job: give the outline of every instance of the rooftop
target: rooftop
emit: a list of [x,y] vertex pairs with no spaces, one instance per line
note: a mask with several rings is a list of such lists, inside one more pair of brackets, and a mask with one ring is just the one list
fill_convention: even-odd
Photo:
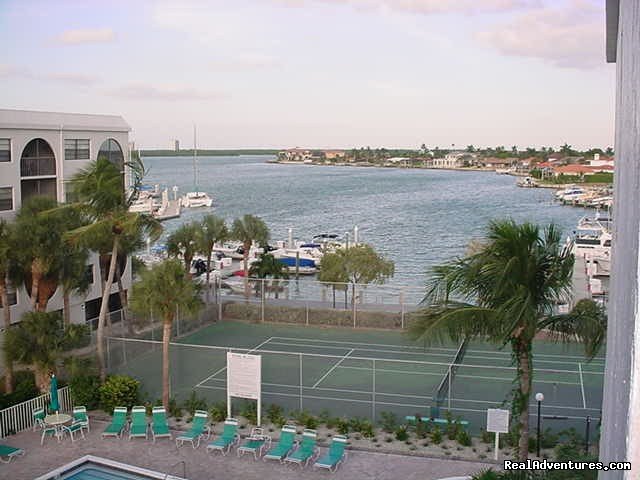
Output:
[[51,112],[5,109],[0,109],[0,129],[7,128],[57,130],[71,130],[125,132],[131,131],[130,127],[121,116],[55,112]]

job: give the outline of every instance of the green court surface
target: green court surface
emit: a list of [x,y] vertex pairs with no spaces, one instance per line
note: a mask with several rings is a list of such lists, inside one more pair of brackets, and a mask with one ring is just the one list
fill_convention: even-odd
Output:
[[[208,326],[172,342],[170,348],[171,374],[171,396],[184,400],[193,391],[210,402],[226,400],[226,353],[230,351],[262,355],[262,386],[263,404],[275,403],[289,410],[305,409],[315,412],[326,409],[336,416],[344,415],[379,418],[381,411],[393,411],[399,416],[419,414],[428,415],[430,407],[437,405],[471,422],[472,429],[476,430],[485,425],[487,408],[504,407],[512,388],[515,375],[510,352],[484,342],[470,342],[461,363],[455,366],[450,381],[447,375],[456,357],[459,345],[424,345],[413,342],[400,332],[311,327],[233,322],[224,322]],[[599,356],[588,362],[582,354],[580,345],[561,345],[540,341],[535,343],[533,391],[544,393],[543,414],[545,425],[557,430],[571,426],[582,428],[586,417],[599,418],[602,399],[604,358]],[[111,372],[129,374],[141,380],[144,392],[152,399],[159,398],[161,390],[161,342],[138,339],[108,338],[108,361]]]

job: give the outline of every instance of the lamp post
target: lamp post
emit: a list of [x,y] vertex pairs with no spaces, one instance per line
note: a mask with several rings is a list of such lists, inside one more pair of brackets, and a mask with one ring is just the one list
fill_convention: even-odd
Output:
[[544,395],[542,393],[538,393],[534,396],[537,402],[537,457],[540,457],[541,439],[541,404],[544,399]]

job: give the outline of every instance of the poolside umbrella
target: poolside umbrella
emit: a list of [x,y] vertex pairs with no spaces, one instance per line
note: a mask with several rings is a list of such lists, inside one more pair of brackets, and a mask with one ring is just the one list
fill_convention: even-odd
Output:
[[55,411],[57,413],[60,409],[59,405],[58,392],[58,383],[55,374],[52,374],[51,378],[50,387],[50,402],[49,407],[51,411]]

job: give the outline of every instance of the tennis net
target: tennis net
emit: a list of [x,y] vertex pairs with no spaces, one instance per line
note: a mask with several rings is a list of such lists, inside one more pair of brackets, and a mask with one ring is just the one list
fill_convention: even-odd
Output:
[[460,344],[456,352],[456,354],[452,362],[449,366],[446,373],[436,389],[433,396],[435,403],[438,408],[442,406],[445,400],[450,393],[450,385],[453,381],[457,370],[462,362],[468,345],[469,340],[465,338]]

